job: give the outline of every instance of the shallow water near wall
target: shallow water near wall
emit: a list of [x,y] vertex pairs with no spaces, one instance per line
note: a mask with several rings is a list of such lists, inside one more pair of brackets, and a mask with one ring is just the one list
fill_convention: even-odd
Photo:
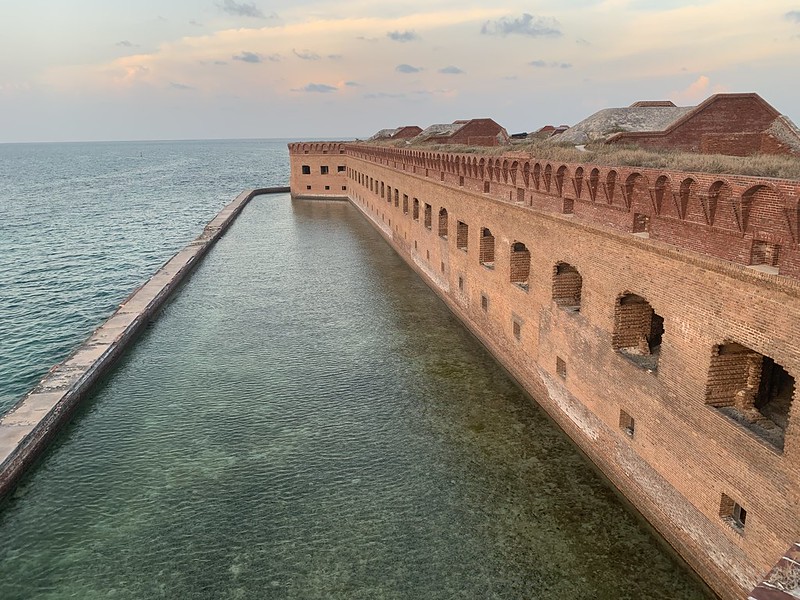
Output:
[[539,409],[530,402],[439,300],[347,202],[291,201],[283,195],[255,199],[155,322],[78,413],[51,450],[0,511],[0,598],[449,598],[678,598],[706,598],[702,586],[653,539]]

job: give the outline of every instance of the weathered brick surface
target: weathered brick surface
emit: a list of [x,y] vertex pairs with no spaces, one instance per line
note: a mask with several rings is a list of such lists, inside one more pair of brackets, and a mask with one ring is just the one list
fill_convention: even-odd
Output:
[[[798,182],[582,165],[549,165],[531,158],[441,154],[347,145],[348,197],[627,497],[723,598],[742,598],[770,570],[785,548],[800,538],[800,431],[797,401],[792,406],[782,451],[713,406],[726,386],[740,385],[741,370],[724,381],[724,364],[715,361],[715,350],[723,343],[735,343],[776,360],[791,376],[800,377],[800,288],[796,239]],[[629,293],[640,297],[663,319],[664,331],[656,370],[646,369],[615,349],[620,331],[619,299]],[[457,233],[445,239],[375,192],[381,183],[446,213]],[[755,238],[780,243],[779,276],[747,269]],[[530,256],[527,288],[512,283],[512,246],[521,242]],[[747,509],[746,527],[738,532],[719,513],[725,497]],[[480,263],[488,257],[481,233],[488,228],[495,244],[491,269]],[[649,233],[633,233],[635,212],[649,215]],[[579,280],[579,311],[562,301]],[[574,214],[563,214],[567,194],[574,200]],[[633,437],[619,423],[636,421]]]
[[775,154],[797,154],[797,150],[782,142],[768,132],[773,123],[781,115],[757,94],[718,94],[706,100],[663,132],[621,132],[609,138],[608,143],[629,144],[655,149],[676,149],[689,152],[716,153],[739,156],[747,156],[760,152]]

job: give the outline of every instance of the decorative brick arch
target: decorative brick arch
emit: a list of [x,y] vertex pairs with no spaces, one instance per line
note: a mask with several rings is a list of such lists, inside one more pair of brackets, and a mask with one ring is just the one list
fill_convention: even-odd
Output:
[[569,170],[566,165],[561,165],[556,172],[555,181],[556,191],[559,196],[564,196],[564,186],[565,182],[569,179]]
[[541,180],[541,173],[542,169],[541,164],[537,162],[534,166],[533,172],[533,176],[534,188],[539,191]]
[[576,198],[580,199],[583,190],[584,168],[580,166],[576,168],[573,178],[573,187]]
[[740,220],[734,207],[733,196],[730,184],[726,180],[720,179],[710,185],[707,196],[704,199],[701,195],[701,200],[705,200],[706,209],[709,222],[712,226],[735,231],[741,231]]
[[607,173],[606,178],[604,185],[604,189],[607,203],[609,204],[613,204],[615,196],[616,187],[617,183],[617,172],[612,169]]
[[588,185],[589,193],[591,201],[596,201],[600,180],[600,172],[598,168],[593,168],[590,173]]
[[499,159],[496,159],[494,165],[494,169],[495,181],[500,182],[502,175],[502,170],[501,163]]
[[551,188],[552,178],[552,167],[549,163],[545,166],[543,180],[545,191],[549,193]]
[[531,170],[530,163],[526,161],[523,167],[523,177],[525,188],[530,187],[530,180]]
[[626,206],[640,213],[651,214],[654,212],[649,192],[649,183],[647,178],[639,172],[633,172],[625,179],[624,195]]
[[478,177],[481,179],[485,179],[485,159],[481,158],[478,165]]
[[655,214],[660,215],[665,213],[674,215],[679,218],[679,214],[675,213],[675,205],[673,201],[672,184],[671,179],[667,174],[662,174],[656,180],[654,185],[652,198]]
[[515,160],[511,163],[509,175],[510,173],[511,184],[516,186],[517,184],[519,168],[519,162]]
[[751,233],[755,230],[765,230],[774,229],[776,225],[784,225],[786,233],[791,234],[791,226],[786,218],[785,209],[786,204],[779,190],[769,183],[763,183],[749,188],[742,194],[740,208],[742,230]]

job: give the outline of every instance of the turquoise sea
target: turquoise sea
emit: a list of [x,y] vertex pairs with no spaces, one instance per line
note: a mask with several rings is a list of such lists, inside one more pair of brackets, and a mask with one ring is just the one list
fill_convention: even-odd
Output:
[[[0,597],[4,599],[116,598],[435,599],[690,599],[710,597],[705,589],[620,500],[540,409],[516,387],[482,347],[350,204],[341,202],[295,201],[282,194],[256,198],[109,376],[105,378],[11,498],[0,505]],[[244,188],[285,184],[289,177],[285,141],[250,141],[0,146],[0,316],[0,387],[6,408],[113,310],[117,303],[198,232],[217,210]]]

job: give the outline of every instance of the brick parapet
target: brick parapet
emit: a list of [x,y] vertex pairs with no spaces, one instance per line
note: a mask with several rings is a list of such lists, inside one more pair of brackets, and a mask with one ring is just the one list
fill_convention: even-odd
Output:
[[760,242],[774,246],[774,264],[761,265],[775,269],[784,276],[800,279],[800,181],[737,175],[724,175],[650,168],[618,167],[588,163],[566,163],[513,155],[460,154],[380,147],[362,144],[345,144],[346,155],[409,174],[436,180],[448,186],[481,193],[515,205],[523,205],[538,211],[573,214],[576,219],[621,231],[633,233],[639,228],[652,239],[746,266],[762,256],[754,249]]

